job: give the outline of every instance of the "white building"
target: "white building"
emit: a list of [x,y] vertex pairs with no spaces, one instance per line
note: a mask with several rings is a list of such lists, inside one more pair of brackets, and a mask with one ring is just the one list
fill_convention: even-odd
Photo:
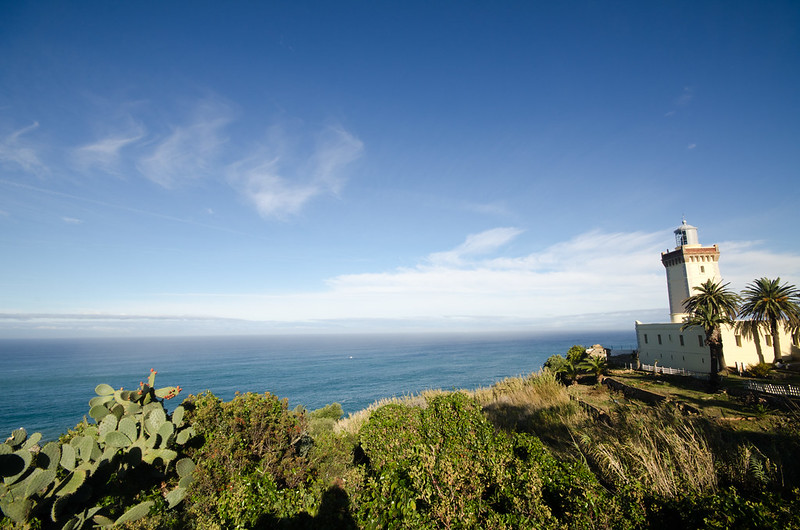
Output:
[[[685,220],[674,232],[676,236],[676,249],[661,253],[661,260],[666,270],[671,322],[646,324],[636,321],[636,329],[640,363],[707,373],[711,370],[709,347],[705,345],[705,331],[700,327],[691,327],[682,331],[681,327],[688,316],[683,302],[694,293],[693,288],[708,280],[722,281],[718,263],[720,254],[718,246],[704,247],[699,243],[697,228],[687,224]],[[762,332],[755,340],[741,335],[734,326],[724,326],[722,330],[724,364],[729,367],[753,365],[762,362],[772,363],[774,357],[772,337]],[[788,334],[781,330],[779,339],[783,359],[800,359],[800,337]]]

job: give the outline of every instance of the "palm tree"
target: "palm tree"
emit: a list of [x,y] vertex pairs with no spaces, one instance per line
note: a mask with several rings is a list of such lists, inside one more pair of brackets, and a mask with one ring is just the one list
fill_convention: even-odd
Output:
[[733,324],[741,301],[740,297],[728,288],[728,284],[721,284],[710,279],[693,289],[698,292],[684,301],[684,305],[690,316],[681,328],[682,331],[693,326],[699,326],[704,330],[706,338],[705,343],[709,348],[710,356],[710,375],[712,384],[717,385],[720,367],[725,368],[721,330],[721,326]]
[[596,376],[597,382],[598,385],[602,383],[604,376],[608,369],[608,363],[605,357],[590,355],[577,366],[588,371]]
[[555,372],[560,378],[564,384],[568,386],[577,384],[577,378],[581,371],[581,369],[579,365],[570,361],[564,360],[555,370]]
[[740,326],[744,334],[754,338],[758,336],[758,331],[762,329],[771,334],[774,356],[773,362],[778,362],[781,358],[781,352],[779,334],[779,321],[786,331],[800,331],[800,291],[793,285],[780,283],[780,277],[773,280],[762,278],[754,281],[742,291],[744,302],[741,308],[741,316],[748,319],[742,322]]

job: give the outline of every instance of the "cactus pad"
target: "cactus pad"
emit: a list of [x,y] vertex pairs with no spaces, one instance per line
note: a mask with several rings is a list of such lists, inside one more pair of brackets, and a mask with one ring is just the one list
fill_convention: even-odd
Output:
[[191,458],[183,458],[176,463],[176,469],[178,476],[182,478],[191,476],[196,466]]
[[76,452],[74,446],[70,444],[63,444],[61,454],[60,464],[65,470],[71,471],[75,469],[76,463]]
[[109,446],[117,448],[122,448],[129,447],[132,443],[129,437],[123,433],[118,431],[112,431],[107,434],[105,439],[105,443]]
[[78,490],[84,482],[86,478],[86,472],[81,470],[75,470],[68,475],[57,487],[55,493],[58,496],[63,496],[71,494]]
[[10,437],[5,442],[15,448],[23,444],[27,437],[27,433],[24,428],[20,428],[13,431]]
[[117,525],[127,522],[135,521],[145,516],[149,513],[150,509],[154,503],[153,501],[145,501],[131,508],[127,511],[113,523]]
[[25,497],[28,498],[45,490],[56,480],[56,469],[43,469],[37,468],[26,481]]
[[114,388],[107,384],[103,383],[96,386],[95,393],[99,396],[104,396],[113,394],[115,392]]

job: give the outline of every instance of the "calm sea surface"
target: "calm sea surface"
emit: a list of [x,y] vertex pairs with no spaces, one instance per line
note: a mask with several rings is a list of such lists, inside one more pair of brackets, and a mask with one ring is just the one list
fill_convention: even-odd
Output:
[[46,439],[53,439],[77,423],[88,413],[88,400],[95,395],[93,389],[99,382],[133,390],[149,373],[151,367],[157,369],[156,387],[179,385],[185,390],[169,404],[171,409],[189,394],[208,390],[227,401],[237,392],[270,392],[289,401],[290,408],[299,404],[311,410],[339,401],[346,413],[355,412],[384,397],[400,396],[436,388],[448,389],[485,387],[503,378],[536,372],[551,354],[563,354],[573,344],[591,345],[597,343],[618,349],[633,347],[635,332],[611,333],[594,332],[539,336],[470,334],[223,337],[201,338],[0,340],[0,436],[7,437],[13,429],[23,426],[30,432],[41,431]]

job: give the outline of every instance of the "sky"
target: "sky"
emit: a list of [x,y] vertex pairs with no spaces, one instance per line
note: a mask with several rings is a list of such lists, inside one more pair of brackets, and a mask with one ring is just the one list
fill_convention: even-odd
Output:
[[0,1],[0,338],[330,332],[633,329],[634,321],[666,321],[669,301],[660,253],[675,246],[673,231],[684,218],[699,229],[700,243],[720,245],[722,278],[737,290],[764,276],[800,285],[800,179],[800,3],[795,1],[555,2],[204,2],[54,2]]

